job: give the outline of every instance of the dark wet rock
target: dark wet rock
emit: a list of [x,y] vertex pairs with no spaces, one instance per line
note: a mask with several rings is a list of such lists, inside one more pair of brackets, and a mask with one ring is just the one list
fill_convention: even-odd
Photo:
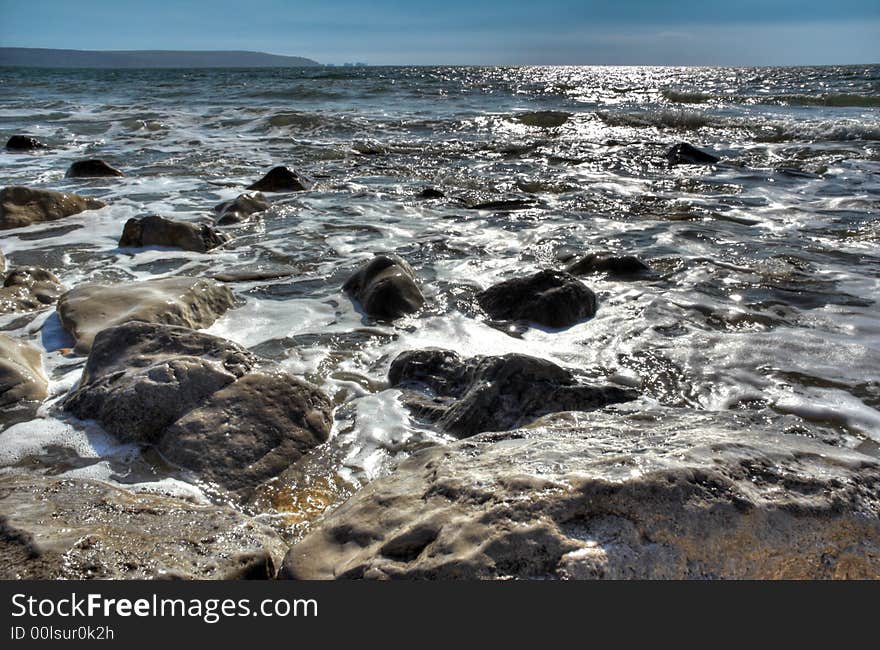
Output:
[[68,169],[65,176],[71,178],[119,177],[124,176],[123,172],[114,168],[103,160],[97,159],[91,159],[74,162]]
[[280,576],[301,579],[504,579],[721,579],[874,578],[880,575],[880,472],[877,459],[779,431],[769,424],[748,424],[731,413],[640,409],[631,413],[592,413],[586,426],[567,416],[548,417],[535,427],[502,433],[488,433],[456,443],[423,450],[400,464],[393,475],[374,481],[312,527],[309,533],[287,553]]
[[79,384],[65,399],[64,409],[80,418],[97,420],[106,430],[124,441],[156,443],[167,428],[179,418],[202,403],[212,394],[250,372],[256,365],[256,358],[245,349],[230,341],[186,328],[139,322],[131,322],[103,330],[96,336]]
[[47,307],[55,303],[65,290],[59,279],[50,271],[36,267],[18,267],[8,273],[0,290],[0,314],[5,313],[32,311]]
[[312,188],[314,183],[310,178],[286,167],[278,166],[269,171],[263,178],[247,187],[248,190],[275,192],[291,192],[308,190]]
[[264,196],[260,192],[253,194],[241,194],[236,199],[220,203],[214,207],[214,211],[218,214],[217,225],[229,225],[244,222],[249,220],[256,215],[270,209],[271,206]]
[[382,320],[393,320],[407,314],[417,312],[424,303],[424,297],[417,283],[414,272],[407,262],[398,256],[389,254],[380,254],[360,267],[358,271],[345,282],[343,290],[359,302],[365,313],[370,317]]
[[79,353],[88,351],[96,334],[101,330],[130,321],[179,325],[196,329],[208,327],[221,315],[234,305],[234,296],[226,286],[212,280],[180,277],[159,279],[110,285],[87,283],[77,286],[60,298],[57,308],[62,325],[76,340],[76,349]]
[[573,275],[585,275],[603,273],[613,276],[620,277],[643,275],[651,272],[651,268],[636,256],[626,255],[620,256],[603,253],[591,254],[569,261],[564,270]]
[[332,423],[330,399],[318,389],[278,369],[259,367],[256,356],[231,341],[179,327],[134,322],[102,331],[96,337],[79,385],[65,400],[64,409],[80,418],[97,420],[108,431],[125,441],[157,445],[167,460],[231,490],[246,490],[280,473],[310,449],[327,440]]
[[133,492],[95,480],[63,479],[30,475],[7,475],[0,478],[0,579],[267,579],[273,577],[285,550],[282,540],[267,526],[239,513],[230,507],[198,503],[182,497]]
[[22,401],[42,401],[47,395],[48,382],[42,367],[42,355],[40,350],[24,341],[15,339],[5,334],[0,334],[0,408],[15,405]]
[[477,210],[511,211],[527,209],[534,207],[536,202],[530,199],[504,199],[500,200],[493,200],[466,204],[468,209]]
[[25,135],[12,135],[6,143],[6,149],[10,151],[31,151],[46,148],[46,145],[33,137]]
[[685,164],[706,165],[714,164],[720,161],[719,157],[700,150],[687,143],[680,143],[675,145],[667,152],[666,157],[671,165]]
[[520,114],[516,116],[517,121],[528,126],[547,128],[556,128],[563,125],[572,117],[571,113],[559,111],[538,111]]
[[597,308],[597,300],[595,294],[585,285],[576,278],[568,273],[550,270],[544,270],[530,276],[508,280],[495,285],[476,295],[478,304],[492,319],[508,321],[526,321],[553,328],[568,327],[593,316]]
[[546,360],[520,354],[510,354],[492,357],[480,356],[463,359],[450,350],[427,349],[404,352],[395,359],[389,371],[390,385],[407,389],[406,403],[417,415],[436,422],[442,430],[460,438],[471,436],[481,432],[509,430],[528,423],[543,415],[563,411],[589,411],[609,405],[635,399],[638,393],[611,386],[591,386],[578,383],[572,372]]
[[196,224],[168,219],[155,215],[146,217],[129,219],[126,223],[119,241],[119,247],[135,247],[164,246],[181,248],[188,251],[199,252],[206,252],[230,241],[231,237],[206,224]]
[[28,188],[21,186],[10,186],[0,191],[0,230],[28,226],[38,222],[52,221],[77,214],[84,211],[103,208],[107,204],[96,199],[84,197],[75,194]]
[[310,450],[328,439],[332,424],[330,399],[318,389],[283,372],[253,372],[214,393],[199,407],[187,413],[164,432],[159,443],[159,449],[167,459],[231,490],[247,489],[279,474]]
[[418,193],[417,197],[424,200],[445,198],[446,194],[440,190],[431,187],[427,187],[422,190]]

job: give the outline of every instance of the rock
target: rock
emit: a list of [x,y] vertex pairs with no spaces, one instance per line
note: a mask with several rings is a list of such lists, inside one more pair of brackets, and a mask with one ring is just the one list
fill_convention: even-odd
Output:
[[79,384],[64,400],[64,409],[82,419],[95,419],[109,432],[126,442],[157,443],[166,429],[183,415],[200,405],[211,395],[251,371],[257,365],[255,356],[235,343],[186,328],[143,322],[131,322],[101,330],[95,338]]
[[181,248],[188,251],[199,252],[206,252],[231,240],[230,236],[220,232],[208,225],[202,224],[195,224],[167,219],[156,215],[139,218],[131,218],[126,222],[118,246],[123,247],[165,246]]
[[666,157],[671,165],[685,164],[706,165],[714,164],[720,161],[720,158],[706,152],[700,150],[687,143],[680,143],[675,145],[667,152]]
[[105,207],[105,203],[96,199],[84,197],[74,194],[35,189],[19,186],[10,186],[0,191],[0,230],[28,226],[38,222],[52,221],[80,213],[87,210],[93,210]]
[[[406,351],[394,360],[389,371],[389,385],[408,389],[407,404],[419,415],[436,422],[443,431],[462,438],[486,431],[508,430],[528,423],[546,414],[563,411],[589,411],[612,404],[636,399],[637,393],[611,386],[598,387],[580,384],[571,372],[546,360],[516,353],[493,357],[479,356],[463,360],[453,351],[434,349]],[[413,389],[422,393],[411,393]]]
[[263,178],[247,187],[248,190],[279,192],[304,191],[312,188],[314,183],[311,179],[304,175],[282,166],[278,166],[269,171]]
[[217,391],[200,406],[186,414],[166,430],[159,443],[159,449],[167,459],[231,490],[251,488],[281,473],[312,448],[328,440],[332,424],[330,399],[316,388],[282,372],[254,372]]
[[65,175],[70,178],[116,177],[124,176],[123,172],[114,168],[104,161],[99,159],[91,159],[74,162],[68,169]]
[[780,434],[775,426],[745,423],[739,414],[674,410],[592,414],[586,427],[551,418],[537,428],[482,435],[450,445],[425,449],[400,464],[393,475],[374,481],[320,521],[287,553],[280,576],[299,579],[391,578],[421,579],[554,578],[585,579],[764,579],[877,578],[880,574],[880,468],[876,459],[794,435]]
[[516,119],[524,125],[545,128],[554,128],[559,127],[566,123],[572,115],[571,113],[559,111],[537,111],[518,115]]
[[283,542],[269,527],[239,513],[230,507],[196,503],[181,497],[131,492],[100,481],[17,475],[0,476],[0,579],[268,579],[274,576],[284,550]]
[[496,200],[473,203],[466,206],[468,209],[477,210],[512,211],[533,208],[535,205],[535,201],[530,199],[503,199],[501,200]]
[[10,151],[31,151],[43,148],[47,146],[32,136],[20,135],[12,135],[6,143],[6,149]]
[[585,275],[599,273],[605,273],[611,276],[625,277],[650,273],[650,267],[638,258],[630,255],[619,256],[603,253],[586,255],[567,264],[565,271],[573,275]]
[[407,314],[417,312],[424,303],[424,297],[417,283],[414,272],[407,262],[398,256],[391,254],[380,254],[360,267],[358,271],[347,280],[343,286],[344,291],[359,302],[365,313],[372,318],[383,320],[393,320]]
[[57,307],[62,326],[76,339],[76,352],[88,352],[95,336],[101,330],[130,321],[179,325],[196,329],[208,327],[221,315],[234,305],[234,296],[228,288],[213,280],[179,277],[109,285],[86,283],[76,287],[61,297]]
[[445,193],[435,188],[427,187],[422,190],[418,193],[417,197],[424,200],[445,198]]
[[5,334],[0,334],[0,407],[6,407],[14,405],[21,401],[43,401],[47,395],[48,381],[42,367],[42,354],[38,349],[25,342],[14,339]]
[[82,419],[95,419],[108,431],[125,441],[156,445],[167,460],[232,490],[246,490],[282,472],[311,448],[327,440],[332,423],[330,399],[318,389],[279,370],[257,368],[257,357],[233,342],[180,327],[134,322],[101,331],[96,337],[79,385],[64,401],[64,409]]
[[218,212],[217,225],[228,225],[248,221],[252,216],[270,209],[271,206],[263,194],[259,193],[252,194],[241,194],[234,200],[223,202],[214,207],[215,212]]
[[48,270],[36,267],[18,267],[7,274],[0,292],[0,314],[38,310],[54,304],[65,290],[59,279]]
[[0,272],[5,271],[6,267],[6,261],[4,253],[0,249]]
[[510,321],[526,321],[552,328],[568,327],[595,315],[597,304],[596,296],[588,287],[568,273],[550,270],[544,270],[530,276],[508,280],[497,284],[477,294],[478,304],[492,319]]

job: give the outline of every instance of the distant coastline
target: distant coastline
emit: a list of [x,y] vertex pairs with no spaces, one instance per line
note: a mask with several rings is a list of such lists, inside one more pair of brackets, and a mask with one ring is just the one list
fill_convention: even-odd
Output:
[[97,51],[61,49],[0,47],[0,66],[14,66],[44,68],[240,68],[263,67],[314,67],[322,64],[308,58],[278,55],[248,51],[200,51],[144,50]]

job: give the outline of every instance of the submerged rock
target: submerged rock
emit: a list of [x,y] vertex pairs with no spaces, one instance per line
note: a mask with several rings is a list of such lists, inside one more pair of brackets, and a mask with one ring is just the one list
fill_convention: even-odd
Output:
[[218,214],[217,225],[228,225],[247,221],[255,215],[270,209],[271,205],[261,193],[258,192],[253,194],[241,194],[236,199],[220,203],[214,207],[214,211]]
[[559,111],[537,111],[517,115],[516,119],[520,122],[528,126],[547,128],[555,128],[563,125],[572,117],[571,113]]
[[420,191],[417,195],[417,197],[424,200],[445,198],[446,194],[442,191],[431,187],[426,187]]
[[6,143],[5,148],[10,151],[31,151],[39,149],[46,148],[46,145],[33,137],[25,135],[12,135]]
[[5,334],[0,334],[0,407],[6,407],[14,405],[21,401],[41,401],[46,398],[47,394],[48,381],[43,370],[42,357],[40,350],[23,341],[14,339]]
[[624,277],[650,273],[650,267],[638,258],[630,255],[619,256],[603,253],[589,254],[569,262],[566,266],[565,271],[573,275],[585,275],[599,273],[605,273],[611,276]]
[[52,221],[77,214],[84,211],[103,208],[107,204],[96,199],[84,197],[75,194],[28,188],[21,186],[10,186],[0,191],[0,230],[28,226],[38,222]]
[[261,369],[255,356],[233,342],[180,327],[134,322],[101,331],[96,337],[79,385],[64,401],[64,409],[80,418],[97,420],[108,431],[125,441],[157,445],[165,459],[232,490],[246,490],[280,473],[310,449],[327,440],[332,422],[330,400],[322,391],[278,369]]
[[208,327],[221,315],[234,305],[234,296],[227,287],[213,280],[179,277],[109,285],[86,283],[76,287],[61,297],[57,307],[62,326],[76,339],[76,349],[79,353],[88,351],[96,334],[101,330],[130,321],[179,325],[196,329]]
[[553,328],[567,327],[594,316],[597,308],[597,298],[589,288],[569,273],[550,270],[544,270],[530,276],[503,281],[477,294],[478,305],[493,319],[508,321],[526,321]]
[[123,172],[114,168],[103,160],[97,159],[90,159],[75,162],[67,169],[66,176],[70,178],[114,177],[119,177],[124,176]]
[[229,235],[219,232],[211,226],[203,224],[195,224],[167,219],[156,215],[146,217],[129,219],[126,223],[118,245],[124,247],[166,246],[181,248],[188,251],[199,252],[206,252],[232,240]]
[[312,188],[314,183],[311,179],[304,175],[283,166],[278,166],[269,171],[263,178],[247,187],[248,190],[276,192],[291,192],[308,190]]
[[7,274],[0,292],[0,314],[6,313],[32,311],[44,308],[54,304],[65,290],[59,279],[50,271],[36,267],[18,267]]
[[269,527],[235,511],[231,507],[197,503],[181,497],[131,492],[96,480],[62,479],[29,475],[0,476],[0,579],[268,579],[274,576],[284,550],[283,542]]
[[419,415],[436,422],[443,431],[462,438],[486,431],[508,430],[528,423],[543,415],[563,411],[588,411],[637,398],[637,393],[612,386],[591,386],[578,383],[572,372],[546,360],[516,353],[499,356],[478,356],[462,360],[453,350],[426,349],[404,352],[395,359],[389,371],[390,385],[407,389],[407,404]]
[[414,272],[407,262],[398,256],[390,254],[380,254],[360,267],[358,271],[347,280],[343,286],[344,291],[358,301],[367,315],[380,320],[392,320],[419,310],[424,305],[424,297],[417,283]]
[[392,578],[422,579],[551,578],[586,579],[754,579],[877,578],[880,574],[880,466],[874,458],[744,422],[739,415],[680,410],[591,414],[588,427],[550,418],[539,427],[485,435],[419,452],[399,465],[395,473],[370,484],[321,521],[286,555],[280,576],[299,579]]
[[719,162],[721,158],[700,150],[687,143],[680,143],[675,145],[667,152],[666,157],[671,165],[686,164],[709,165]]

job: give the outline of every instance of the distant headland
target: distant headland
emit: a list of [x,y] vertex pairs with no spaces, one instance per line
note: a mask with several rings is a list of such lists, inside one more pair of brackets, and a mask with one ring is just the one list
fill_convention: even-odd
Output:
[[185,51],[163,50],[99,51],[56,49],[0,47],[0,66],[15,66],[53,68],[229,68],[318,66],[322,64],[308,58],[278,55],[248,51]]

